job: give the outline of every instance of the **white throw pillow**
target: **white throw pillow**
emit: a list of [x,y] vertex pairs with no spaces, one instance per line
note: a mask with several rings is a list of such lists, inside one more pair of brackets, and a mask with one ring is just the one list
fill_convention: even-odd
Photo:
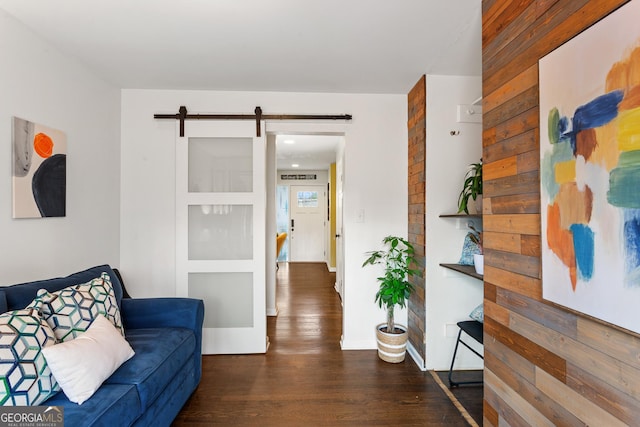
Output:
[[106,379],[120,366],[135,354],[133,350],[117,329],[104,316],[99,315],[93,321],[87,330],[75,339],[44,348],[43,352],[50,369],[61,388],[70,401],[80,404],[89,399]]

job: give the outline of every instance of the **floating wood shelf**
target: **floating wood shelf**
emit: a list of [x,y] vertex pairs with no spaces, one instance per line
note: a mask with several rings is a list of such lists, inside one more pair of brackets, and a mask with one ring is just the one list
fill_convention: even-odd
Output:
[[465,275],[481,280],[483,280],[483,275],[476,273],[474,266],[470,265],[455,264],[441,263],[440,266],[449,269],[453,270]]
[[482,219],[482,214],[442,214],[438,217],[445,218],[467,218],[478,219]]

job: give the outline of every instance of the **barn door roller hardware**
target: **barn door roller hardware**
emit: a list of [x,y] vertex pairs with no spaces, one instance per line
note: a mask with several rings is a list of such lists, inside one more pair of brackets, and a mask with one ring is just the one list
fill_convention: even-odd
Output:
[[171,119],[180,121],[180,137],[184,137],[184,124],[185,120],[256,120],[256,133],[259,138],[261,136],[260,125],[261,120],[351,120],[352,116],[348,114],[340,115],[297,115],[275,114],[263,114],[260,106],[255,107],[254,114],[188,114],[186,106],[180,106],[178,114],[154,114],[154,119]]

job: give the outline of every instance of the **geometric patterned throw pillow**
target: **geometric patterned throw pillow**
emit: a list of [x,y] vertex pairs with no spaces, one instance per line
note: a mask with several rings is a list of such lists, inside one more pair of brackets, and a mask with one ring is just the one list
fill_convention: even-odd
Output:
[[87,330],[95,318],[100,315],[107,318],[124,337],[124,332],[119,309],[109,275],[103,272],[100,277],[83,284],[76,285],[51,293],[44,289],[38,290],[37,297],[31,305],[38,305],[40,313],[50,326],[59,342],[71,340]]
[[51,373],[41,349],[55,344],[56,340],[52,330],[47,323],[39,315],[35,308],[26,308],[19,310],[4,313],[0,315],[0,403],[4,406],[19,406],[38,405],[59,391],[60,387]]
[[483,311],[483,302],[476,307],[472,311],[469,316],[472,319],[477,321],[481,323],[483,323],[484,318]]

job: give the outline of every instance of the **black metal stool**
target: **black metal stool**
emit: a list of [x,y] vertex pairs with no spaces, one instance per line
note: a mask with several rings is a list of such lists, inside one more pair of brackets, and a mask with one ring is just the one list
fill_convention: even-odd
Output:
[[481,344],[483,344],[483,324],[475,320],[471,320],[469,321],[462,321],[457,323],[457,325],[460,329],[457,339],[453,355],[448,377],[450,387],[455,387],[464,384],[482,384],[484,381],[475,381],[455,382],[452,378],[452,373],[459,343],[461,343],[475,354],[484,360],[483,356],[475,350],[466,343],[460,339],[463,331],[471,337]]

